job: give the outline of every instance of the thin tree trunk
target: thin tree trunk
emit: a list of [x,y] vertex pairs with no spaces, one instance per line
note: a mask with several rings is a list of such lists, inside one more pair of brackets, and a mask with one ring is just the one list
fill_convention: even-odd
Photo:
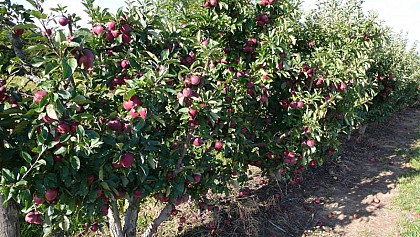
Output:
[[174,206],[172,203],[168,203],[163,209],[160,213],[158,217],[149,224],[149,225],[142,235],[142,237],[152,237],[152,235],[156,233],[158,228],[162,222],[166,221],[171,214],[172,209],[173,211]]
[[124,227],[123,232],[124,230],[125,237],[135,237],[136,235],[137,220],[138,218],[139,208],[140,198],[137,198],[133,196],[132,196],[128,199],[129,205],[125,215],[124,222]]
[[2,203],[5,201],[3,197],[0,193],[0,237],[18,237],[20,236],[19,225],[19,220],[17,204],[12,200],[13,201],[8,201],[6,205]]
[[124,237],[124,234],[122,229],[121,220],[119,216],[119,212],[118,209],[117,204],[115,201],[111,201],[110,206],[108,213],[109,227],[111,234],[111,236],[116,237]]

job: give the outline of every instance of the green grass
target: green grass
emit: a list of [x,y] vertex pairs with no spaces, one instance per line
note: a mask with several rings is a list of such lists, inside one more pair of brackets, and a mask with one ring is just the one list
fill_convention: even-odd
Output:
[[397,223],[399,231],[399,234],[405,237],[415,237],[420,236],[420,218],[418,217],[420,214],[420,140],[417,140],[413,147],[410,151],[407,158],[410,165],[409,169],[403,176],[398,179],[398,187],[397,185],[398,196],[394,200],[394,204],[405,212],[398,220]]

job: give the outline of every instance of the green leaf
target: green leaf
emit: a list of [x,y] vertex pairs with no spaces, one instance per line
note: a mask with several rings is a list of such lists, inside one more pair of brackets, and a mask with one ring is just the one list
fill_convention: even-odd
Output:
[[46,108],[47,114],[49,117],[55,120],[58,120],[58,118],[57,114],[55,110],[55,108],[53,104],[48,104]]
[[61,146],[63,147],[61,147],[54,152],[54,154],[58,155],[63,154],[67,151],[67,147]]
[[73,169],[78,170],[80,169],[80,160],[77,156],[73,156],[70,158],[70,162]]
[[32,159],[31,155],[28,153],[24,151],[22,151],[21,150],[20,155],[27,163],[31,163]]
[[75,71],[78,65],[77,64],[77,60],[74,58],[63,58],[62,62],[63,74],[63,79],[66,79],[70,77]]
[[71,100],[71,101],[81,105],[86,104],[92,103],[94,102],[90,100],[81,95],[77,95],[76,97]]
[[14,26],[13,25],[12,30],[19,29],[33,29],[38,27],[34,24],[19,24]]
[[56,32],[56,36],[55,34],[54,42],[58,45],[60,45],[61,42],[66,41],[66,37],[63,30],[59,30],[57,31]]

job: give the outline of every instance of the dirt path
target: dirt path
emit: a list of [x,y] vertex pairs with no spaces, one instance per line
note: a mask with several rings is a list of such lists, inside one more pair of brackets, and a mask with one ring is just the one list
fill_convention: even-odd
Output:
[[261,178],[259,172],[255,173],[254,178],[250,183],[251,195],[245,198],[232,198],[227,205],[223,205],[221,213],[214,218],[210,215],[201,214],[201,224],[187,224],[187,230],[180,236],[210,236],[213,228],[213,235],[228,237],[241,237],[245,236],[260,237],[318,236],[377,237],[398,236],[396,221],[403,213],[396,208],[391,208],[391,201],[397,194],[395,189],[397,178],[409,168],[405,162],[405,156],[413,143],[419,138],[420,126],[420,106],[396,113],[387,123],[379,125],[370,125],[362,137],[356,137],[344,142],[340,157],[332,162],[310,172],[300,186],[286,187],[274,184],[260,185]]
[[[398,232],[396,222],[401,212],[395,208],[391,208],[391,202],[396,194],[395,188],[398,176],[402,175],[406,169],[409,169],[404,160],[404,156],[417,137],[420,129],[420,108],[411,108],[396,114],[393,118],[386,123],[378,126],[372,126],[368,128],[365,135],[360,139],[355,139],[345,143],[343,147],[343,152],[340,159],[327,169],[329,176],[324,179],[314,178],[312,184],[305,184],[308,193],[315,199],[325,200],[317,209],[315,217],[322,221],[324,225],[332,228],[332,233],[344,236],[396,236]],[[324,182],[317,185],[313,183]]]

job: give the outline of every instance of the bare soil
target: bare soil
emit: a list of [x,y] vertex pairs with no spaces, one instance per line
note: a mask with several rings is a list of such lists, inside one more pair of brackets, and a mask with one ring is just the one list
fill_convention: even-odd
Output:
[[[391,203],[396,194],[397,178],[410,168],[406,161],[405,157],[412,144],[419,138],[420,126],[420,106],[404,109],[397,113],[384,124],[369,124],[364,135],[353,137],[349,140],[343,141],[340,157],[316,169],[310,170],[300,185],[291,187],[273,183],[260,185],[261,175],[255,170],[254,178],[249,184],[252,193],[247,197],[243,198],[235,197],[224,201],[219,214],[203,213],[192,209],[181,212],[187,217],[187,222],[184,226],[184,230],[178,236],[188,237],[199,236],[214,236],[233,237],[246,236],[259,237],[320,236],[346,236],[350,237],[377,236],[398,236],[397,219],[402,216],[403,211],[396,208]],[[175,236],[178,234],[168,231],[168,227],[178,226],[178,218],[164,224],[159,236]]]

